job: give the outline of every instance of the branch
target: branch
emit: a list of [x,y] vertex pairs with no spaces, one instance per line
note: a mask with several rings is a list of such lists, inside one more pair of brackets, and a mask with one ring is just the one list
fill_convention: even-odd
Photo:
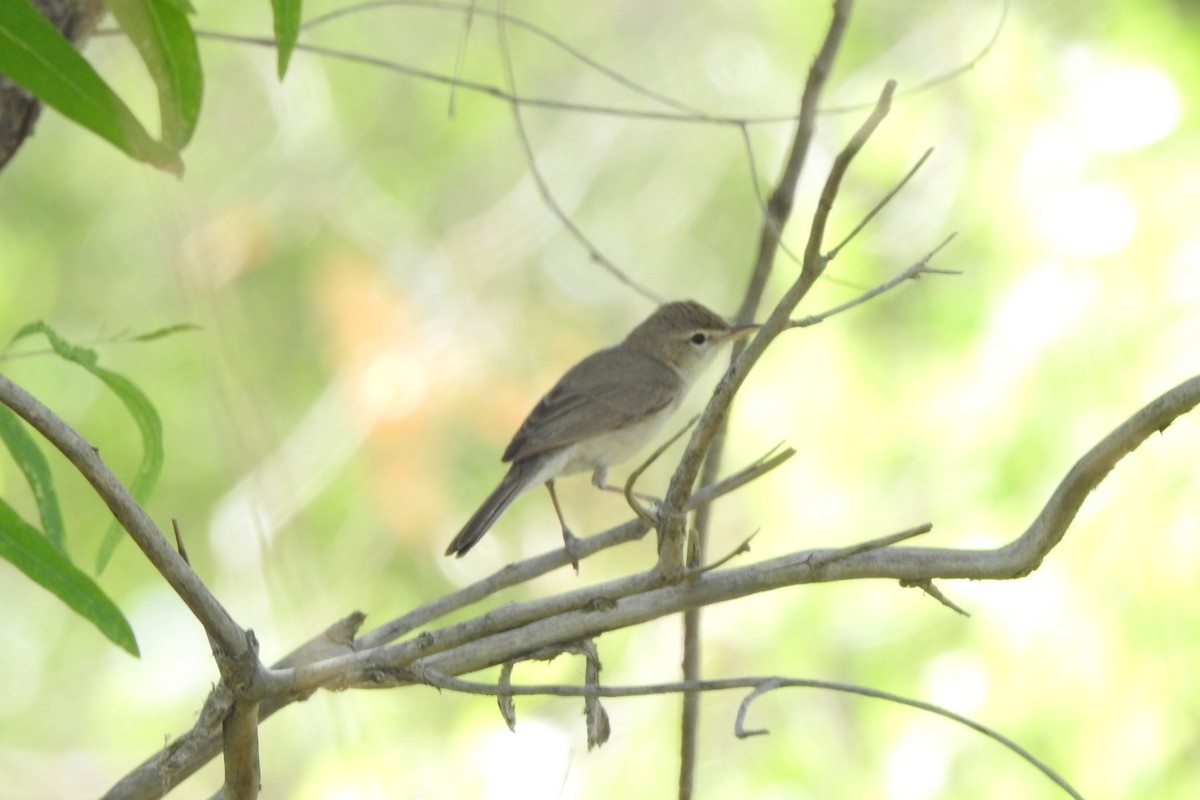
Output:
[[[490,576],[423,605],[374,629],[355,641],[353,649],[361,651],[387,644],[428,623],[480,601],[492,595],[563,567],[571,562],[563,548],[559,547],[546,553],[504,567]],[[698,508],[730,493],[781,465],[796,453],[791,447],[775,453],[776,448],[754,463],[714,484],[701,487],[689,500],[687,509]],[[581,560],[603,550],[644,538],[650,527],[638,518],[595,535],[578,539],[574,547],[574,555]]]
[[513,98],[510,104],[517,136],[528,167],[543,202],[571,235],[588,253],[592,261],[598,264],[620,282],[657,305],[662,304],[663,300],[635,281],[603,254],[571,218],[557,201],[538,165],[521,113],[521,102],[517,93],[516,78],[506,32],[506,16],[502,13],[497,13],[497,31],[500,54],[506,80]]
[[1082,800],[1082,796],[1064,779],[1048,766],[1015,742],[997,731],[976,721],[935,704],[857,685],[813,679],[787,678],[778,676],[696,680],[629,686],[607,686],[589,683],[581,686],[553,684],[535,685],[496,685],[459,679],[430,669],[422,669],[418,675],[422,682],[441,689],[486,696],[553,696],[594,698],[655,696],[673,693],[688,693],[751,689],[739,706],[735,721],[735,736],[742,738],[769,734],[767,729],[746,729],[745,720],[752,702],[766,693],[781,688],[813,688],[850,694],[886,701],[932,713],[974,730],[1006,747],[1036,768],[1073,798]]
[[[628,77],[587,55],[552,32],[515,15],[478,6],[432,0],[372,0],[314,16],[302,24],[301,30],[311,30],[334,20],[382,8],[430,8],[464,15],[469,19],[475,16],[489,17],[501,24],[516,27],[548,42],[576,60],[622,87],[669,108],[700,118],[709,118],[705,112],[637,83]],[[455,69],[455,84],[460,83],[459,72]]]
[[[1147,405],[1093,447],[1068,473],[1030,527],[1010,544],[993,550],[876,546],[805,550],[748,566],[695,575],[678,584],[655,584],[652,572],[566,593],[562,596],[506,605],[476,619],[385,648],[295,670],[274,672],[271,679],[294,689],[311,689],[336,675],[367,674],[373,669],[423,667],[454,675],[493,666],[522,653],[561,642],[585,638],[691,608],[794,585],[869,578],[919,582],[940,579],[1013,579],[1028,575],[1060,540],[1085,498],[1121,458],[1180,415],[1200,404],[1200,375],[1177,386]],[[545,609],[568,598],[573,609],[513,629],[512,622],[536,616],[534,609]],[[454,642],[468,626],[482,639],[446,647]],[[915,536],[923,527],[896,536]],[[641,581],[647,589],[632,595]]]
[[[791,216],[797,186],[815,134],[818,105],[846,29],[852,4],[849,0],[838,0],[834,5],[831,22],[817,56],[807,74],[792,143],[779,180],[768,202],[764,203],[759,185],[752,142],[745,122],[737,126],[745,150],[751,185],[763,216],[756,258],[736,318],[739,323],[748,323],[756,318],[778,251],[796,258],[783,242],[783,233]],[[713,482],[720,469],[727,429],[726,416],[733,394],[732,390],[723,401],[713,397],[708,408],[718,406],[695,433],[671,481],[663,524],[660,528],[659,568],[668,574],[678,575],[682,569],[704,569],[710,517],[706,507],[696,515],[696,540],[694,550],[683,555],[684,519],[679,511],[695,483],[702,462],[705,482]],[[682,701],[679,800],[689,800],[693,794],[699,723],[699,695],[686,693]],[[685,612],[683,623],[683,677],[687,680],[699,679],[701,658],[700,613],[698,608]],[[746,344],[737,342],[730,357],[730,371],[741,361]]]
[[[819,100],[847,25],[850,9],[850,2],[839,2],[834,5],[833,18],[821,49],[808,74],[801,100],[800,109],[790,151],[780,179],[766,207],[757,256],[737,319],[741,323],[753,319],[762,297],[781,240],[782,232],[791,216],[795,193],[807,154],[814,136]],[[752,150],[743,132],[748,154],[752,158]]]
[[[885,546],[877,540],[849,548],[806,550],[744,567],[704,573],[672,585],[664,585],[661,576],[645,573],[548,598],[505,605],[476,618],[392,645],[348,652],[307,666],[275,666],[256,686],[263,696],[259,721],[323,686],[381,687],[414,684],[419,674],[456,675],[501,664],[542,647],[585,638],[691,608],[794,585],[876,577],[919,584],[937,579],[1015,579],[1029,574],[1061,539],[1083,501],[1121,458],[1200,403],[1200,375],[1166,392],[1139,411],[1088,451],[1068,473],[1030,527],[1009,545],[990,550]],[[196,726],[129,775],[104,797],[136,799],[160,797],[220,752],[220,737],[212,731],[233,700],[226,689],[220,686],[205,705]],[[598,548],[600,540],[637,538],[630,532],[645,530],[639,521],[581,541],[581,548]],[[504,569],[492,579],[527,570],[556,557],[561,568],[567,561],[561,550]],[[358,640],[360,644],[394,634],[399,626],[390,624]],[[480,593],[495,583],[489,579],[467,589]],[[747,469],[752,471],[784,457],[782,453]],[[895,538],[914,536],[921,528],[896,534]],[[701,685],[684,683],[680,690],[701,689]]]
[[[780,301],[759,332],[749,343],[718,384],[693,433],[668,489],[661,532],[664,542],[660,552],[659,568],[671,576],[682,573],[682,550],[684,539],[684,524],[682,511],[706,453],[736,392],[766,348],[788,325],[789,315],[823,272],[825,259],[820,253],[825,227],[840,183],[852,160],[887,114],[895,84],[890,81],[885,87],[873,112],[836,158],[826,181],[811,227],[800,276]],[[771,203],[790,214],[790,204],[777,199],[778,190]],[[835,5],[835,29],[840,15],[847,13],[846,4]],[[813,78],[821,61],[819,57],[809,78],[809,86],[816,82],[818,86],[823,78]],[[787,164],[798,170],[803,158],[792,156]],[[801,144],[807,135],[800,125],[797,131],[796,145]],[[783,185],[790,177],[785,169]],[[828,38],[822,56],[830,43]]]
[[831,260],[864,229],[869,222],[899,193],[926,162],[933,152],[933,148],[928,148],[910,169],[876,204],[859,222],[842,241],[829,251],[827,258]]
[[133,540],[203,626],[206,633],[225,656],[236,659],[252,653],[253,648],[246,634],[170,543],[144,510],[101,458],[97,449],[47,407],[22,388],[0,373],[0,401],[12,409],[66,456],[91,485]]
[[[220,721],[224,743],[227,796],[234,800],[252,800],[258,796],[259,756],[257,733],[258,706],[255,701],[245,702],[242,698],[263,671],[253,633],[242,629],[195,573],[184,555],[176,551],[140,505],[100,457],[99,451],[41,402],[4,376],[0,374],[0,399],[63,453],[87,480],[151,563],[185,603],[203,627],[213,650],[212,654],[221,676],[222,699],[219,705],[205,705],[209,709],[222,708],[226,713]],[[206,725],[215,721],[206,717]]]
[[929,261],[954,238],[953,234],[919,260],[891,279],[865,292],[851,300],[819,314],[787,322],[786,329],[808,327],[818,324],[831,317],[862,304],[909,280],[916,280],[926,274],[953,275],[958,271],[937,269],[928,266]]

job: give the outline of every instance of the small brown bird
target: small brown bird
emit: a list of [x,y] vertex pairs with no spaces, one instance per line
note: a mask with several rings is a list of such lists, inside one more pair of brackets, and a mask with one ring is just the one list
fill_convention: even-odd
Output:
[[708,308],[693,301],[667,303],[653,312],[618,345],[593,353],[571,368],[536,405],[503,453],[502,462],[512,462],[508,472],[449,545],[445,554],[461,557],[480,540],[517,496],[535,485],[546,483],[568,548],[574,539],[562,517],[553,482],[558,476],[593,470],[592,484],[604,490],[621,491],[606,484],[607,468],[631,457],[654,437],[680,405],[689,389],[722,344],[756,329],[757,325],[732,326]]

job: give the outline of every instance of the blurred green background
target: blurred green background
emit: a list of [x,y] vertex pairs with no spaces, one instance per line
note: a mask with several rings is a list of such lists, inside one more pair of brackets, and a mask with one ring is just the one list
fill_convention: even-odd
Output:
[[[204,329],[153,343],[99,345],[103,363],[137,380],[160,408],[166,431],[167,467],[148,508],[163,528],[178,518],[196,568],[272,661],[356,607],[371,626],[560,540],[551,509],[539,493],[518,502],[483,543],[461,562],[440,557],[447,541],[502,474],[499,453],[534,401],[574,359],[620,338],[651,306],[599,268],[540,200],[506,104],[481,94],[449,87],[398,72],[298,52],[282,86],[269,48],[202,40],[207,98],[182,181],[135,164],[50,111],[0,179],[0,339],[39,318],[81,343],[188,321]],[[1200,8],[1194,2],[1015,2],[991,53],[958,78],[901,99],[849,173],[829,234],[837,242],[929,146],[936,151],[915,180],[837,260],[800,313],[815,313],[897,273],[955,230],[959,235],[934,263],[964,274],[924,279],[826,323],[784,336],[748,382],[733,415],[730,470],[785,440],[799,456],[718,507],[712,552],[721,554],[760,527],[750,559],[861,540],[932,520],[928,545],[997,546],[1020,534],[1077,456],[1136,409],[1200,368]],[[797,588],[713,608],[705,615],[705,673],[712,677],[777,674],[854,682],[943,704],[1012,736],[1094,799],[1200,797],[1200,528],[1199,417],[1193,414],[1121,462],[1041,568],[1023,581],[942,585],[973,616],[961,619],[919,593],[880,582]],[[262,729],[265,798],[656,798],[674,795],[678,698],[611,700],[612,741],[589,754],[577,701],[523,700],[511,735],[488,699],[412,689],[317,696],[274,717]],[[0,562],[0,798],[92,798],[192,722],[216,674],[201,628],[128,542],[100,580],[130,617],[144,656],[132,660],[8,565]],[[761,219],[742,142],[734,128],[524,107],[535,157],[559,203],[607,256],[661,297],[691,297],[731,314],[746,282]],[[1013,755],[969,730],[909,709],[818,692],[781,691],[757,700],[748,723],[772,735],[738,742],[731,729],[740,694],[705,700],[698,780],[700,798],[1055,798],[1064,796]],[[618,3],[511,3],[506,8],[641,84],[714,114],[790,115],[828,15],[828,2]],[[909,89],[969,62],[988,41],[1002,11],[995,1],[860,2],[824,106],[871,103],[888,77]],[[463,44],[464,16],[457,6],[398,4],[359,12],[306,32],[301,39],[449,75]],[[9,356],[0,367],[75,424],[125,476],[137,465],[137,432],[118,404],[85,375],[53,358]],[[508,33],[520,93],[570,102],[659,110],[533,35],[512,27]],[[678,619],[599,639],[609,684],[668,680],[679,674]],[[828,163],[866,112],[823,114],[786,242],[797,251]],[[503,599],[537,596],[645,569],[654,557],[649,540],[548,577]],[[86,53],[147,120],[155,116],[153,90],[129,44],[100,36]],[[75,560],[90,566],[107,513],[57,457]],[[577,532],[596,531],[627,516],[620,498],[597,496],[584,478],[564,482],[561,493]],[[496,26],[480,8],[463,52],[464,79],[503,84]],[[198,2],[198,29],[268,35],[269,4]],[[791,132],[787,123],[751,127],[758,178],[768,190]],[[581,680],[581,662],[518,668],[517,680]],[[222,779],[216,762],[172,796],[206,798]],[[29,510],[19,472],[0,460],[0,493]],[[768,293],[775,300],[797,271],[781,260]],[[642,485],[661,492],[669,469],[658,465]],[[307,18],[341,6],[310,1]]]

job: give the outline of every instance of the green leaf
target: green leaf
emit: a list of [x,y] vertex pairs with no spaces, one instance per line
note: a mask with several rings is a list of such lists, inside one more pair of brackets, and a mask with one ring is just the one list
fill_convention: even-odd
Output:
[[[129,484],[130,492],[139,503],[143,503],[156,486],[164,460],[164,451],[161,420],[151,401],[133,382],[119,374],[98,366],[98,357],[95,351],[70,344],[42,320],[22,326],[11,342],[40,333],[46,337],[55,353],[61,357],[84,368],[100,379],[124,404],[138,426],[142,441],[143,456],[133,479]],[[117,544],[123,537],[119,524],[114,520],[104,535],[97,555],[96,570],[100,573],[107,564]]]
[[10,347],[21,339],[38,334],[44,335],[47,339],[55,353],[67,360],[88,368],[98,363],[98,355],[94,350],[73,345],[63,338],[59,334],[43,321],[36,321],[25,325],[15,334],[10,342]]
[[[87,368],[105,383],[125,405],[137,424],[142,438],[143,455],[133,479],[128,485],[130,492],[139,504],[143,504],[158,483],[164,460],[164,452],[161,420],[155,408],[148,398],[134,383],[123,376],[97,366]],[[123,530],[114,519],[103,538],[97,555],[95,568],[98,574],[105,568],[116,546],[123,538]]]
[[187,0],[164,0],[170,5],[182,13],[187,14],[195,14],[195,7]]
[[25,325],[12,337],[12,341],[8,342],[8,348],[22,339],[39,334],[45,337],[56,354],[83,367],[92,367],[100,358],[95,351],[72,344],[60,336],[58,332],[41,320]]
[[128,341],[147,342],[156,340],[180,333],[196,330],[202,330],[200,325],[189,323],[181,323],[168,326],[144,333],[135,335],[129,338]]
[[[63,553],[35,528],[30,525],[2,500],[0,500],[0,557],[8,561],[31,579],[51,592],[82,617],[90,622],[111,641],[134,656],[140,655],[135,636],[127,620],[116,605],[90,577],[72,564]],[[5,613],[16,613],[10,607]]]
[[277,65],[278,77],[282,80],[286,73],[288,65],[298,39],[302,15],[302,0],[272,0],[272,6],[274,17],[274,30],[277,47]]
[[119,25],[137,49],[157,87],[163,142],[179,151],[190,141],[198,119],[203,92],[203,75],[195,35],[184,11],[170,0],[106,0],[107,5]]
[[183,166],[177,150],[154,139],[125,104],[76,50],[27,0],[3,0],[0,4],[0,72],[70,119],[99,135],[132,157],[178,175],[182,174]]
[[28,482],[38,508],[42,525],[51,544],[65,554],[65,529],[58,499],[48,461],[17,415],[6,406],[0,405],[0,437]]

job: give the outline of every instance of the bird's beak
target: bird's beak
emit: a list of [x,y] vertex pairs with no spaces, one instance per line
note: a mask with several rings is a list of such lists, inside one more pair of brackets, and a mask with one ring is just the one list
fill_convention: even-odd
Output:
[[732,327],[720,336],[720,342],[730,341],[739,338],[758,330],[761,326],[758,324],[745,324]]

